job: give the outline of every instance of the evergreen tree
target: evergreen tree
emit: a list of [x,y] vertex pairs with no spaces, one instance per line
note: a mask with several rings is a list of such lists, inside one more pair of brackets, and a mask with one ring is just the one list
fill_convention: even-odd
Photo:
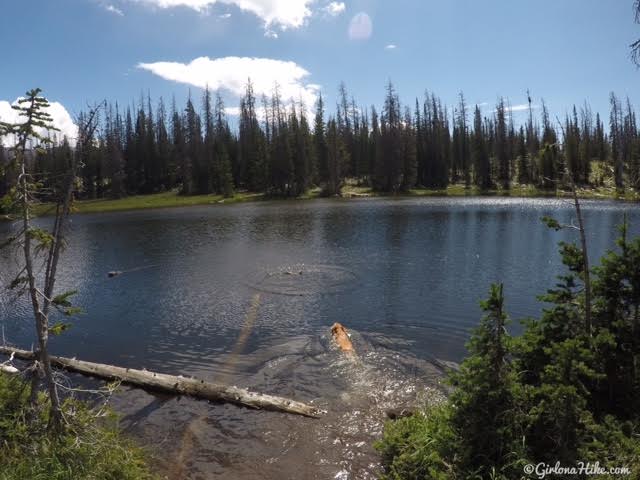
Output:
[[327,181],[324,187],[323,193],[328,196],[340,195],[343,182],[343,169],[347,166],[348,156],[339,131],[336,120],[329,118],[327,125],[326,140],[327,148],[328,170],[328,176]]
[[521,125],[518,140],[518,162],[517,166],[518,178],[518,183],[523,185],[528,184],[530,180],[529,167],[529,155],[528,150],[526,145],[524,128]]
[[510,166],[509,149],[507,133],[506,115],[506,111],[504,99],[502,97],[496,106],[496,131],[495,154],[497,165],[497,179],[500,185],[504,189],[509,189],[510,185]]
[[401,116],[401,109],[399,99],[391,82],[389,82],[383,112],[381,119],[380,134],[380,139],[377,158],[377,165],[374,185],[377,190],[394,193],[399,191],[403,183],[402,178],[404,165],[403,150]]
[[475,184],[483,190],[487,190],[492,187],[491,168],[485,136],[486,135],[482,120],[480,108],[476,105],[474,113],[474,123],[473,150],[475,169]]
[[270,185],[274,194],[288,196],[293,194],[294,173],[293,169],[292,148],[291,150],[289,127],[287,123],[284,108],[281,101],[278,86],[276,85],[272,99],[271,105],[270,159]]
[[513,467],[511,455],[520,449],[517,443],[521,435],[516,426],[516,411],[514,393],[515,374],[509,360],[511,346],[506,327],[508,321],[504,308],[503,286],[493,284],[488,299],[480,304],[486,313],[467,346],[469,351],[469,356],[462,364],[460,370],[451,376],[451,382],[456,388],[451,397],[451,401],[455,408],[452,418],[452,423],[460,442],[458,448],[460,464],[464,465],[468,477],[474,475],[480,478],[487,478],[492,471],[497,471],[509,477],[520,472]]
[[416,186],[417,176],[416,140],[415,129],[409,108],[407,107],[405,111],[405,116],[401,131],[402,139],[402,155],[403,163],[402,180],[400,186],[400,190],[404,192],[408,191]]
[[246,87],[245,94],[241,101],[240,110],[239,133],[239,153],[238,170],[236,174],[237,183],[245,185],[251,191],[264,191],[267,184],[267,166],[265,136],[260,126],[256,108],[256,99],[253,90],[253,85],[249,79]]
[[618,190],[623,189],[623,166],[624,144],[623,117],[621,105],[613,91],[610,95],[610,103],[611,107],[610,118],[611,159],[614,171],[615,185]]
[[232,196],[234,191],[233,178],[230,151],[232,147],[233,140],[226,117],[223,100],[219,92],[216,95],[216,100],[214,112],[213,139],[213,154],[212,158],[213,164],[212,173],[213,191],[226,197]]
[[196,192],[195,176],[197,171],[197,167],[198,159],[201,154],[202,147],[201,128],[201,123],[200,118],[196,112],[190,97],[189,97],[186,105],[184,123],[184,153],[181,160],[182,194],[190,195]]
[[314,125],[313,139],[315,151],[317,178],[318,183],[325,184],[329,181],[329,171],[327,145],[325,134],[324,113],[324,104],[322,94],[319,94],[316,106]]

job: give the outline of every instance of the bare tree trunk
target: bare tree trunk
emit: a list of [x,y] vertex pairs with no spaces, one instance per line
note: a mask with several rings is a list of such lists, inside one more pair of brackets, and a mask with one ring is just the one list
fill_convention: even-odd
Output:
[[583,256],[584,279],[585,289],[585,325],[588,335],[592,335],[591,302],[591,292],[590,277],[588,253],[585,229],[580,205],[575,185],[572,181],[572,186],[574,201],[578,223],[581,245]]
[[43,313],[38,296],[38,292],[36,284],[31,246],[32,234],[30,222],[29,193],[28,176],[26,170],[26,137],[23,137],[20,149],[21,156],[20,160],[21,170],[20,182],[22,190],[24,242],[23,247],[25,258],[25,268],[27,273],[29,289],[36,325],[36,333],[39,347],[38,356],[44,372],[51,403],[51,425],[54,429],[59,427],[62,417],[59,398],[54,380],[47,348],[49,328],[47,316]]

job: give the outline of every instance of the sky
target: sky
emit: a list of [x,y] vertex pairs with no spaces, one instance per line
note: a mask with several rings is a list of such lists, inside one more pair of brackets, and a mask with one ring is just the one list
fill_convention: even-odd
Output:
[[251,76],[256,93],[270,93],[277,81],[283,98],[301,100],[310,108],[321,91],[329,112],[334,110],[339,83],[343,80],[359,106],[382,105],[386,82],[393,81],[403,103],[410,105],[427,90],[440,96],[446,104],[453,105],[462,90],[469,105],[479,104],[490,115],[499,96],[505,96],[520,116],[530,90],[535,108],[544,100],[553,114],[561,117],[575,105],[587,103],[607,119],[611,91],[640,105],[640,71],[630,61],[628,45],[640,36],[640,25],[634,24],[632,0],[293,0],[0,0],[0,120],[10,117],[9,104],[31,87],[41,87],[49,100],[56,102],[56,121],[72,132],[72,118],[89,104],[105,99],[124,105],[135,103],[149,91],[154,102],[162,95],[168,104],[173,96],[181,107],[190,93],[200,103],[201,89],[207,85],[221,92],[231,118],[235,113],[247,78]]

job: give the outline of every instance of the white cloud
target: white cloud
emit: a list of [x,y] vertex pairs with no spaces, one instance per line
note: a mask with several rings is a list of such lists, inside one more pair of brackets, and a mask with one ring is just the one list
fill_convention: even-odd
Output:
[[[261,103],[256,104],[255,112],[258,120],[263,121],[265,120],[266,116],[265,110]],[[227,116],[239,117],[241,113],[240,107],[226,107],[225,112]],[[308,117],[310,114],[310,112],[307,112]]]
[[350,39],[355,40],[366,40],[371,37],[373,29],[373,25],[371,19],[368,14],[364,12],[360,12],[353,17],[350,22],[348,30],[348,35]]
[[232,16],[231,13],[224,13],[226,14],[222,14],[218,16],[218,18],[223,19],[228,19]]
[[202,88],[208,86],[213,90],[223,89],[239,97],[244,94],[247,80],[251,78],[255,95],[259,98],[263,94],[269,96],[273,93],[274,87],[277,83],[281,98],[285,103],[292,99],[297,102],[302,99],[308,110],[314,106],[319,89],[318,85],[304,81],[311,75],[308,71],[294,62],[263,58],[239,57],[227,57],[212,59],[205,57],[199,57],[189,63],[169,62],[141,63],[137,67],[151,72],[165,79]]
[[[50,102],[50,107],[46,111],[52,118],[53,126],[61,131],[52,131],[47,134],[46,130],[39,128],[38,131],[42,136],[49,136],[53,139],[55,136],[60,141],[65,135],[73,146],[77,137],[77,128],[72,118],[64,106],[58,102]],[[24,121],[24,117],[19,116],[19,112],[11,108],[12,104],[17,104],[17,99],[12,103],[5,101],[0,101],[0,121],[8,123],[20,123]],[[5,137],[1,140],[5,146],[10,145],[14,143],[14,139]]]
[[225,107],[224,112],[225,110],[226,115],[231,116],[240,116],[241,111],[240,108],[241,107]]
[[394,50],[398,47],[394,44],[389,44],[384,47],[386,51],[387,50]]
[[106,11],[113,13],[119,16],[124,16],[124,12],[116,6],[109,4],[104,7]]
[[[528,111],[529,109],[529,103],[513,105],[509,105],[505,103],[505,111],[514,113]],[[483,102],[478,105],[482,108],[488,105],[491,109],[491,113],[497,113],[497,110],[491,105],[487,102]],[[531,109],[536,110],[540,108],[540,106],[536,104],[531,104]]]
[[344,12],[346,10],[346,6],[344,2],[339,2],[333,1],[327,5],[324,9],[325,12],[332,16],[337,16]]
[[266,29],[268,30],[265,30],[264,35],[266,38],[277,39],[278,39],[278,33],[270,29]]
[[242,10],[252,13],[264,21],[266,27],[274,25],[279,25],[282,29],[293,28],[298,28],[304,25],[305,21],[312,13],[309,7],[315,0],[129,0],[156,6],[162,8],[183,7],[187,7],[203,13],[209,7],[215,4],[220,3],[236,6]]
[[[507,110],[510,110],[514,112],[525,111],[529,110],[529,104],[517,104],[519,105],[515,105],[508,107],[507,106]],[[532,103],[531,108],[535,110],[535,109],[540,108],[536,105]]]

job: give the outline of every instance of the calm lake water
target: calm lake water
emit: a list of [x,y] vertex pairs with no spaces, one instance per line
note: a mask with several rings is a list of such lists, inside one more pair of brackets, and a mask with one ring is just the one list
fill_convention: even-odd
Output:
[[[232,406],[158,396],[127,389],[113,398],[114,406],[125,415],[123,424],[135,435],[157,446],[170,478],[340,478],[373,478],[379,466],[369,443],[381,432],[385,408],[412,403],[443,390],[438,380],[446,362],[459,362],[465,355],[464,342],[482,314],[477,302],[486,297],[491,282],[504,282],[507,308],[517,333],[519,318],[539,315],[543,305],[536,300],[562,271],[556,242],[577,239],[574,231],[552,232],[539,221],[546,214],[568,223],[575,217],[570,202],[559,200],[487,198],[371,199],[247,203],[73,217],[72,234],[60,274],[59,290],[78,289],[75,302],[85,310],[68,332],[52,341],[52,352],[83,359],[226,382],[318,404],[330,412],[320,421],[267,412],[254,412]],[[640,210],[634,204],[584,201],[583,205],[591,256],[596,259],[612,246],[625,212],[630,220],[632,233],[640,234]],[[27,348],[33,340],[30,305],[4,291],[0,297],[0,324],[8,341]],[[328,338],[329,327],[338,320],[350,329],[361,360],[353,363],[336,352]],[[7,284],[16,268],[9,251],[0,253],[0,281]],[[12,228],[10,224],[0,225],[0,239]],[[113,279],[106,276],[113,270],[125,272]]]

